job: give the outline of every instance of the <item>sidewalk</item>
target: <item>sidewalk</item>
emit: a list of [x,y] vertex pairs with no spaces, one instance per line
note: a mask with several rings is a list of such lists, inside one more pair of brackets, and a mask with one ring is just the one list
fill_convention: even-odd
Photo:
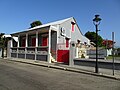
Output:
[[[8,58],[10,59],[5,59],[3,60],[8,60],[16,62],[24,63],[34,65],[46,67],[51,68],[63,70],[75,72],[80,73],[92,75],[97,76],[108,78],[118,80],[120,80],[120,75],[113,75],[115,76],[108,74],[98,73],[94,73],[94,68],[92,67],[81,66],[77,66],[75,65],[74,67],[70,67],[70,66],[57,63],[50,63],[42,61],[34,60],[21,59],[13,58]],[[105,72],[106,72],[106,70],[102,70]],[[100,71],[102,71],[101,68]]]

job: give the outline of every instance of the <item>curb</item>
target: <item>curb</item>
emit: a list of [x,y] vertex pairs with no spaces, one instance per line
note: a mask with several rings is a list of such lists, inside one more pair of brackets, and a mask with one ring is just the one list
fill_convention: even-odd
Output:
[[105,74],[99,73],[95,73],[90,71],[82,70],[79,69],[74,67],[70,67],[58,66],[54,64],[53,65],[48,63],[49,64],[42,64],[39,62],[35,62],[35,60],[33,64],[33,62],[29,62],[18,60],[4,59],[5,60],[16,62],[24,63],[33,65],[45,67],[57,69],[68,71],[79,73],[87,74],[90,75],[102,77],[116,80],[120,80],[120,77],[117,77]]

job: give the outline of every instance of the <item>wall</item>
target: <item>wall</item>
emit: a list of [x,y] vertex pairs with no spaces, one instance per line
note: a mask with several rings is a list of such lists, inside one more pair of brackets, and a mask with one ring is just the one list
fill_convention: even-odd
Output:
[[2,58],[2,48],[0,48],[0,58]]
[[[60,23],[60,27],[59,30],[62,26],[65,30],[66,37],[70,38],[71,42],[72,41],[78,42],[76,41],[79,40],[83,43],[85,42],[90,45],[90,40],[85,37],[81,32],[79,27],[78,26],[76,21],[72,18],[69,20],[68,20],[65,22],[61,24]],[[72,27],[71,22],[75,22],[76,24],[74,26],[74,32],[72,32],[71,27]],[[59,43],[64,42],[66,42],[62,39],[65,39],[60,37],[59,39]],[[60,34],[60,29],[59,31],[59,36]]]
[[[105,59],[106,55],[107,51],[106,53],[106,49],[98,49],[98,58],[103,59]],[[92,49],[94,50],[91,49],[89,50],[87,50],[87,54],[89,57],[90,58],[96,58],[96,49]]]
[[[11,44],[11,40],[10,39],[7,43],[7,48],[4,49],[4,57],[8,57],[9,58],[11,56],[10,51]],[[2,58],[2,48],[0,48],[0,58]]]
[[56,50],[57,44],[56,45],[57,41],[57,32],[56,31],[52,31],[51,34],[51,53],[53,58],[56,59],[56,52],[57,54]]

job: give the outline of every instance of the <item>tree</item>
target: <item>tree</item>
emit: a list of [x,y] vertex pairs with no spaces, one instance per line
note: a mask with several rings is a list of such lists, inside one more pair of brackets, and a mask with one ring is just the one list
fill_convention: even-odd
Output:
[[7,37],[3,36],[6,34],[4,33],[0,33],[0,47],[2,50],[2,55],[3,59],[5,55],[4,56],[4,51],[5,49],[7,53],[7,49],[8,41],[11,40],[11,37]]
[[2,56],[4,59],[4,54],[5,42],[5,38],[3,37],[4,33],[0,33],[0,48],[2,48]]
[[29,28],[32,28],[43,24],[39,21],[35,21],[30,24],[31,27]]
[[111,40],[103,40],[103,41],[102,45],[108,49],[110,49],[114,46],[112,45],[115,44],[115,41],[113,44],[113,41]]
[[[85,33],[85,35],[90,41],[95,43],[96,45],[96,33],[95,32],[91,32],[89,31]],[[98,46],[101,47],[102,45],[103,39],[99,34],[98,36]]]
[[2,37],[4,34],[5,33],[0,33],[0,47],[3,47],[4,46],[3,41],[4,43],[4,38]]

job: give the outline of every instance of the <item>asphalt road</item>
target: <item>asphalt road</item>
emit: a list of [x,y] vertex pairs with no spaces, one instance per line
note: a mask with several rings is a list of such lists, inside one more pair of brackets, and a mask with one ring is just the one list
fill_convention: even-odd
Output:
[[106,78],[102,77],[95,76],[79,73],[72,72],[68,71],[61,70],[50,68],[38,66],[27,64],[16,62],[5,60],[0,60],[0,90],[120,90],[120,81]]

